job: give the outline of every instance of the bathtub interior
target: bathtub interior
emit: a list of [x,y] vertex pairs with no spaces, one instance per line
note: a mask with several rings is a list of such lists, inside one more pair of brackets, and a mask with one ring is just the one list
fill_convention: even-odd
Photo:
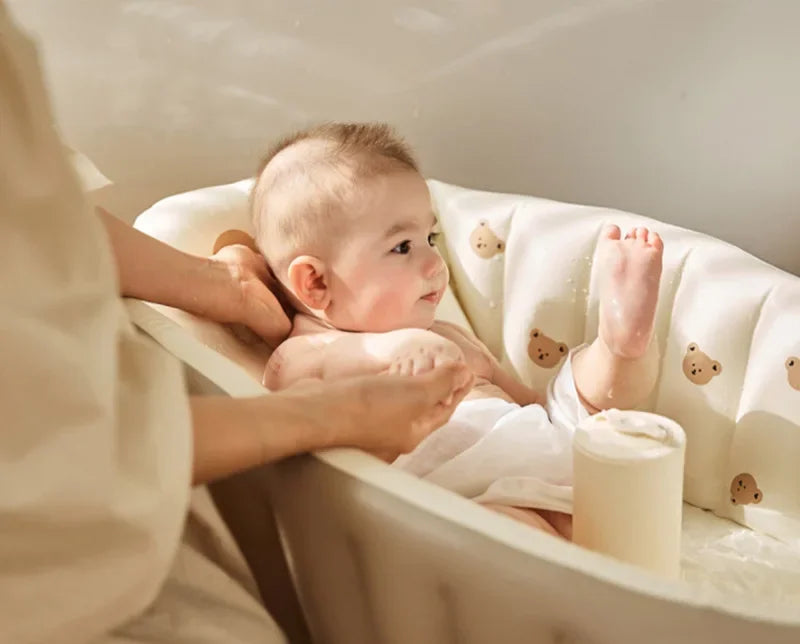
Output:
[[[575,206],[517,196],[475,192],[431,181],[431,190],[444,232],[444,252],[453,276],[452,290],[443,303],[443,318],[471,327],[499,357],[529,383],[541,386],[549,374],[527,360],[525,341],[519,342],[520,330],[527,331],[533,324],[555,330],[569,343],[591,340],[590,325],[596,321],[596,303],[591,266],[593,235],[600,222],[613,218],[623,225],[645,222],[657,228],[661,224],[631,214],[589,209],[575,216]],[[800,603],[800,547],[791,505],[783,523],[771,523],[739,513],[717,506],[713,495],[711,505],[693,497],[683,507],[682,584],[696,601],[722,605],[744,601],[755,611],[795,613]],[[167,307],[131,301],[128,307],[136,323],[166,348],[231,395],[253,395],[263,392],[259,381],[269,350],[262,344],[222,326]],[[251,230],[247,215],[247,198],[251,183],[247,180],[167,197],[140,215],[135,224],[141,230],[186,252],[208,255],[219,233],[231,229]],[[688,279],[686,248],[706,247],[732,253],[735,261],[722,262],[720,270],[753,271],[757,281],[764,271],[773,281],[769,294],[778,289],[800,289],[790,277],[716,240],[678,229],[664,236],[682,249],[666,259],[664,287],[672,305],[659,311],[659,339],[665,364],[676,359],[672,318],[679,314],[680,281]],[[481,220],[491,224],[492,234],[504,241],[504,251],[488,259],[476,255],[469,238]],[[691,401],[691,392],[675,394],[689,403],[670,415],[686,425],[686,414],[704,404],[717,416],[713,394]],[[684,383],[665,385],[663,377],[652,406],[657,412],[669,411],[670,392]],[[401,485],[407,476],[365,456],[370,472],[382,472]],[[553,269],[548,283],[560,280],[558,289],[540,279],[519,280],[520,271],[543,272],[545,265]],[[535,207],[545,214],[532,234],[520,214]],[[571,231],[563,244],[548,227],[548,217]],[[559,249],[560,262],[545,262],[547,254],[534,251],[555,247]],[[582,284],[568,269],[587,261]],[[695,494],[712,489],[716,479],[706,486],[696,485]],[[526,291],[522,298],[516,291],[515,275]],[[433,486],[415,479],[413,485],[422,490]],[[670,272],[670,265],[681,268],[682,278]],[[485,516],[490,526],[503,517]],[[739,406],[746,407],[746,393],[742,387],[738,392],[744,397]],[[693,494],[692,482],[686,483],[687,494]],[[760,325],[751,319],[750,333]],[[728,450],[737,438],[728,437]],[[581,226],[593,234],[581,235]],[[693,270],[704,270],[700,261]],[[794,418],[793,430],[800,435]]]

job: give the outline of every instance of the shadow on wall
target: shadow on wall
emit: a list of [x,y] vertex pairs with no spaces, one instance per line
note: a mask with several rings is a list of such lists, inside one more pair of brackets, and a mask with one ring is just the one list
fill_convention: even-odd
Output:
[[61,128],[71,144],[86,151],[118,185],[107,192],[107,204],[128,219],[165,194],[249,176],[268,140],[298,126],[322,119],[382,119],[396,124],[418,150],[427,174],[453,183],[621,208],[720,236],[779,266],[800,273],[795,241],[800,233],[800,189],[795,169],[800,166],[800,87],[793,81],[800,49],[794,26],[800,22],[800,5],[793,0],[753,3],[742,0],[603,0],[570,8],[555,0],[532,3],[474,0],[433,0],[420,9],[395,0],[365,5],[352,0],[331,4],[264,3],[253,0],[198,5],[190,0],[85,1],[79,6],[42,0],[10,0],[9,7],[41,42]]

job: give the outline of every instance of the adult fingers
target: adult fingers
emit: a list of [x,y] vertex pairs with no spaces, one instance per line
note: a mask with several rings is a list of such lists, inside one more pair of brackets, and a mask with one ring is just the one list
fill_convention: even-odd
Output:
[[244,323],[267,342],[267,344],[274,348],[286,338],[291,330],[291,321],[272,292],[265,286],[263,292],[259,293],[257,297],[249,298],[248,302],[249,308],[252,312]]
[[427,405],[441,404],[453,408],[466,394],[472,383],[473,377],[471,373],[463,363],[452,362],[447,364],[439,366],[418,378],[417,385],[423,389],[425,395],[424,400]]

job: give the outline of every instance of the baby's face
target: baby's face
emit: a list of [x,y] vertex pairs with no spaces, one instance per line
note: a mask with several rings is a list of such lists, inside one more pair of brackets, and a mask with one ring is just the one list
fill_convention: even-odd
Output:
[[381,332],[402,328],[429,328],[433,322],[436,308],[448,284],[448,270],[434,243],[436,223],[427,186],[420,175],[409,171],[373,178],[360,191],[350,210],[353,223],[347,240],[338,240],[329,283],[332,304],[326,312],[328,320],[337,328],[355,331]]

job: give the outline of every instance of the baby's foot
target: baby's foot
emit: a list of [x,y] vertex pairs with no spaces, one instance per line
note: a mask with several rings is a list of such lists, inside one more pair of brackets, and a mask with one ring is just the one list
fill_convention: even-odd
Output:
[[612,353],[620,357],[631,359],[640,357],[646,352],[652,337],[662,266],[663,243],[659,235],[642,227],[631,230],[622,240],[620,230],[617,226],[609,226],[604,229],[598,250],[599,268],[601,272],[599,333],[600,337]]

